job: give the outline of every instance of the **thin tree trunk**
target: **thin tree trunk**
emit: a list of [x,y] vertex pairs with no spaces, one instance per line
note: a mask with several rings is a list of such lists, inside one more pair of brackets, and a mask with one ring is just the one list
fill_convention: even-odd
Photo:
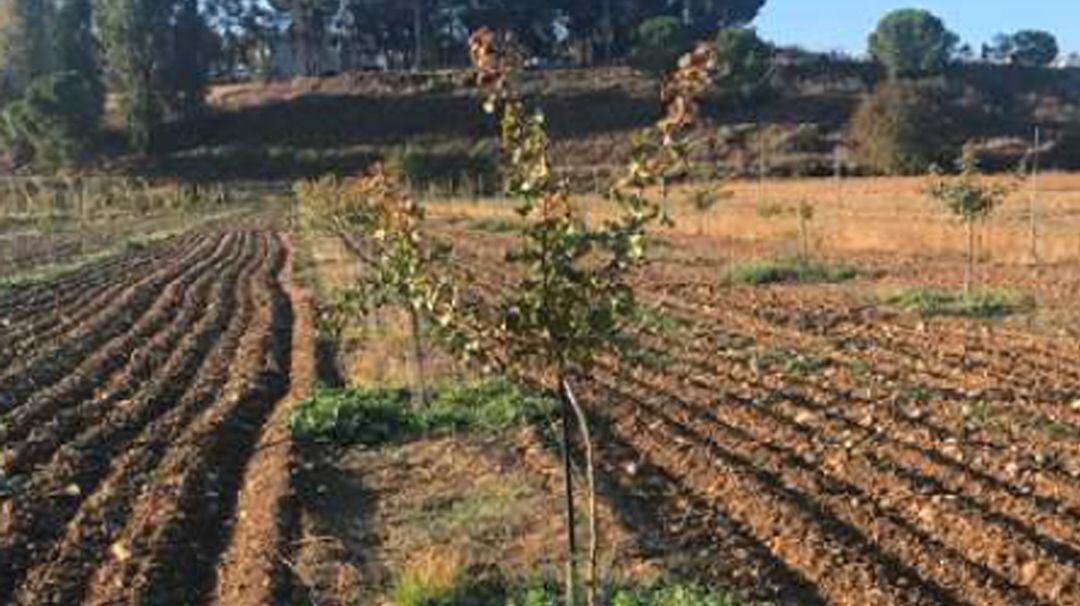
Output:
[[423,66],[423,0],[414,0],[414,24],[413,22],[415,47],[414,68],[415,71],[420,71]]
[[965,277],[964,290],[966,295],[971,295],[975,260],[975,237],[974,222],[970,220],[966,222],[967,234],[967,265],[965,273]]
[[799,219],[800,223],[800,228],[802,255],[802,261],[804,265],[809,264],[810,260],[809,245],[808,222],[805,216],[803,216],[800,209],[800,215]]
[[612,7],[612,0],[604,0],[603,10],[605,15],[603,17],[604,21],[603,32],[604,42],[604,63],[610,66],[613,62],[613,47],[614,29]]
[[576,400],[568,380],[564,378],[561,382],[563,396],[572,409],[576,416],[585,451],[588,508],[589,512],[588,583],[586,598],[587,606],[595,606],[599,580],[598,575],[598,530],[595,482],[595,472],[593,448],[590,429],[586,415]]
[[1031,178],[1031,187],[1029,207],[1030,235],[1030,253],[1033,265],[1039,265],[1038,246],[1037,214],[1039,167],[1040,129],[1036,126],[1034,132],[1034,148]]
[[572,472],[572,463],[570,449],[570,426],[572,413],[571,405],[560,387],[562,404],[561,409],[563,453],[563,465],[566,517],[567,522],[568,558],[566,566],[566,586],[565,593],[567,606],[576,606],[576,594],[575,590],[577,562],[576,519],[574,500]]
[[428,390],[425,363],[425,358],[422,339],[422,323],[420,315],[418,311],[410,306],[409,311],[413,340],[414,360],[416,371],[416,377],[418,384],[418,394],[414,395],[414,404],[417,409],[426,407],[428,399]]

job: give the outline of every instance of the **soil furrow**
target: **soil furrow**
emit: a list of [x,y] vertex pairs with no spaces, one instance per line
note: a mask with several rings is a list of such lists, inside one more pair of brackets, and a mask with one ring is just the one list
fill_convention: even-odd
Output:
[[[134,398],[109,410],[105,419],[66,444],[53,457],[49,464],[35,473],[23,490],[6,502],[0,520],[4,532],[0,545],[0,552],[16,571],[25,570],[27,562],[40,559],[50,543],[63,529],[64,521],[75,515],[87,494],[92,494],[99,483],[109,472],[113,457],[120,453],[141,451],[140,445],[133,443],[148,424],[175,409],[177,403],[192,391],[191,384],[203,372],[216,376],[227,371],[229,341],[221,335],[232,326],[242,329],[234,319],[236,307],[242,304],[235,286],[240,272],[251,273],[261,262],[256,244],[252,242],[246,247],[253,252],[242,268],[239,263],[227,271],[217,285],[210,311],[186,335],[166,365]],[[141,484],[122,477],[120,483],[132,489],[143,489]],[[197,411],[199,401],[180,410]],[[210,401],[217,390],[210,387],[206,402]],[[209,356],[211,351],[224,352],[213,360]],[[12,588],[0,587],[1,597]]]
[[0,379],[0,411],[5,412],[14,408],[36,391],[47,388],[67,376],[92,353],[107,343],[131,330],[147,313],[169,284],[190,273],[194,267],[178,263],[174,263],[148,276],[139,280],[118,297],[110,308],[95,319],[64,335],[52,340],[51,345],[42,344],[28,360],[9,369],[7,374]]
[[287,257],[282,282],[287,284],[293,317],[289,366],[289,393],[276,408],[260,434],[255,453],[246,469],[236,507],[235,526],[228,546],[220,561],[212,602],[224,606],[258,606],[274,603],[287,603],[291,598],[291,572],[284,568],[283,561],[294,560],[291,549],[299,523],[292,482],[294,460],[293,445],[288,430],[287,419],[292,407],[308,397],[316,375],[314,309],[310,294],[298,284],[293,274],[294,264],[293,241],[285,239]]
[[[209,263],[183,280],[173,283],[151,311],[131,332],[96,354],[70,377],[50,388],[31,396],[25,404],[4,418],[0,441],[9,445],[3,457],[5,474],[9,476],[27,473],[30,467],[51,454],[56,448],[99,419],[110,409],[136,393],[139,386],[164,365],[184,334],[204,314],[213,283],[220,280],[222,270],[238,262],[245,251],[243,244],[234,242],[210,259]],[[113,367],[124,363],[122,369]]]
[[292,317],[289,301],[277,279],[286,258],[282,247],[276,245],[272,270],[259,285],[256,327],[247,334],[255,336],[240,346],[244,360],[234,366],[234,378],[216,403],[191,424],[178,444],[167,452],[148,490],[140,494],[119,540],[138,557],[123,561],[114,557],[96,572],[87,602],[91,604],[138,603],[202,603],[213,590],[215,569],[233,523],[232,517],[243,474],[261,430],[274,407],[288,389],[288,370]]

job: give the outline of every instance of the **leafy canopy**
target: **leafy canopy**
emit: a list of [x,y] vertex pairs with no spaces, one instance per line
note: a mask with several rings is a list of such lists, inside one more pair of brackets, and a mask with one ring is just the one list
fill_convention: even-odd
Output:
[[902,9],[890,13],[883,17],[869,39],[869,50],[872,57],[886,67],[891,77],[914,77],[940,74],[945,69],[959,41],[958,36],[947,29],[942,20],[928,11],[917,9]]
[[944,205],[947,210],[967,223],[971,223],[986,219],[1004,200],[1012,190],[1002,184],[982,182],[978,168],[975,153],[970,147],[965,147],[960,164],[960,174],[955,177],[935,177],[927,191],[930,196]]
[[679,57],[690,47],[692,38],[688,29],[681,20],[670,16],[660,16],[645,21],[635,31],[635,42],[629,58],[632,67],[653,77],[661,77],[673,69]]
[[664,85],[665,118],[636,137],[627,174],[608,193],[620,211],[617,218],[594,228],[582,221],[581,208],[570,196],[568,184],[554,175],[544,114],[529,110],[517,91],[514,78],[522,64],[522,55],[507,36],[481,29],[471,40],[471,51],[480,86],[486,95],[485,110],[501,115],[501,137],[506,163],[504,167],[508,193],[519,201],[518,214],[522,217],[521,240],[507,258],[523,269],[518,287],[509,290],[499,305],[499,340],[510,344],[509,359],[524,370],[550,369],[560,374],[588,369],[600,352],[618,347],[634,315],[635,299],[629,282],[632,271],[646,261],[646,232],[661,216],[660,206],[646,196],[646,188],[687,168],[689,145],[684,136],[698,115],[697,98],[708,88],[715,65],[715,51],[711,45],[703,45],[680,61],[677,71]]

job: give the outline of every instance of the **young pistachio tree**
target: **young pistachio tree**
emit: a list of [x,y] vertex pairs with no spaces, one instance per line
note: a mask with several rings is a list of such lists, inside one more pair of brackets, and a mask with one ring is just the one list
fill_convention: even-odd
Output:
[[986,183],[980,175],[974,150],[968,145],[964,150],[960,163],[960,174],[954,177],[936,176],[926,191],[932,198],[943,204],[948,211],[960,219],[965,225],[967,239],[964,290],[965,294],[971,295],[976,255],[975,248],[975,228],[976,224],[987,219],[1011,192],[1011,188],[1000,184]]
[[585,224],[580,203],[570,198],[568,182],[554,177],[544,113],[528,106],[516,87],[515,77],[521,68],[523,55],[509,36],[482,29],[471,36],[470,49],[486,111],[499,116],[507,193],[519,202],[517,212],[522,218],[518,243],[507,256],[520,270],[517,284],[496,303],[500,341],[507,347],[508,373],[539,380],[560,399],[568,547],[566,604],[574,606],[578,557],[570,446],[572,422],[576,424],[584,445],[589,502],[590,543],[587,602],[595,604],[598,581],[594,467],[587,415],[579,404],[573,387],[578,379],[589,375],[601,354],[619,354],[635,316],[635,298],[630,282],[635,270],[646,262],[646,236],[649,228],[663,217],[660,206],[647,197],[647,189],[687,164],[686,132],[698,115],[696,100],[708,86],[715,59],[713,47],[704,45],[685,57],[664,88],[665,116],[656,126],[635,136],[628,173],[611,188],[608,198],[619,208],[616,218],[592,227]]
[[757,210],[759,216],[765,219],[772,219],[778,217],[794,217],[797,221],[799,240],[798,262],[803,265],[809,265],[811,260],[811,248],[810,227],[816,215],[816,206],[805,198],[791,204],[779,203],[760,205]]
[[304,223],[336,234],[355,246],[354,237],[362,236],[368,270],[363,272],[358,282],[345,291],[339,301],[339,312],[368,313],[392,305],[403,307],[409,316],[417,387],[414,391],[414,400],[419,407],[426,404],[429,390],[426,373],[424,334],[426,326],[433,321],[435,328],[448,328],[453,322],[456,299],[456,289],[449,271],[439,271],[448,261],[451,247],[424,234],[424,209],[408,196],[400,178],[378,163],[365,176],[344,182],[325,181],[300,185],[297,191]]

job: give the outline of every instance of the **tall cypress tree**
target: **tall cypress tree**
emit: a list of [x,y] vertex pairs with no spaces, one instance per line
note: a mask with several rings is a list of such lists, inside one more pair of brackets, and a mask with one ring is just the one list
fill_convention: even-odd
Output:
[[172,53],[170,59],[170,106],[184,119],[199,113],[203,105],[203,95],[205,87],[208,61],[205,36],[209,33],[203,17],[200,13],[197,0],[181,0],[177,7],[172,39]]
[[153,142],[153,132],[165,116],[164,99],[162,93],[164,79],[163,68],[169,53],[171,0],[99,0],[97,21],[109,69],[115,74],[123,95],[126,126],[129,142],[135,150],[144,153],[149,151]]

